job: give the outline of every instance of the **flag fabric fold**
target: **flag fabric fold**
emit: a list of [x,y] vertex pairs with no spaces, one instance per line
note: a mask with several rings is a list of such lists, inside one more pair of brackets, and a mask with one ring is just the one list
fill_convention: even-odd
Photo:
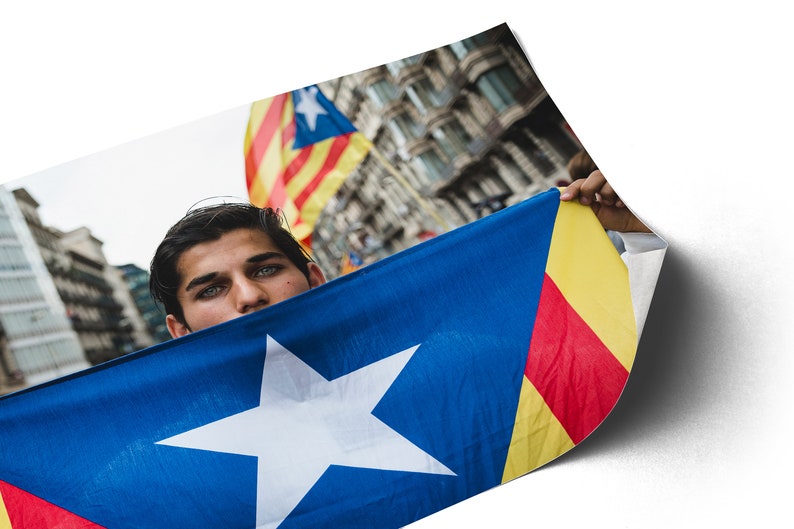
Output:
[[245,166],[247,187],[251,203],[260,207],[266,206],[282,210],[296,238],[310,247],[313,227],[323,207],[353,170],[366,156],[373,144],[322,94],[316,84],[255,102],[251,107],[244,143]]
[[195,528],[400,527],[526,473],[563,454],[587,437],[614,407],[630,371],[638,340],[627,268],[587,206],[560,202],[558,190],[552,190],[353,272],[273,307],[0,399],[0,527],[35,529],[53,527],[50,516],[59,516],[59,527],[152,528]]

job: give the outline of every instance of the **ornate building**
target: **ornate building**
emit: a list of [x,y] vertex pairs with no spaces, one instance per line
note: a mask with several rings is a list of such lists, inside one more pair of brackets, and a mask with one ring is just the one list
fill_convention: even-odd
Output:
[[502,25],[454,44],[320,84],[321,91],[374,143],[374,149],[345,182],[335,197],[328,203],[315,228],[313,244],[315,254],[330,276],[350,251],[369,263],[569,180],[566,162],[582,147],[540,83],[509,27]]
[[45,258],[54,253],[55,239],[41,224],[36,211],[37,203],[26,193],[12,193],[0,185],[0,392],[5,392],[54,378],[88,367],[81,345],[67,317],[67,312],[45,263]]
[[84,359],[94,365],[151,345],[153,341],[129,295],[126,285],[118,275],[118,271],[107,263],[102,250],[103,243],[91,234],[89,228],[83,227],[66,232],[42,224],[37,210],[39,205],[25,189],[15,189],[13,194],[25,220],[58,296],[63,304],[68,321],[78,336]]

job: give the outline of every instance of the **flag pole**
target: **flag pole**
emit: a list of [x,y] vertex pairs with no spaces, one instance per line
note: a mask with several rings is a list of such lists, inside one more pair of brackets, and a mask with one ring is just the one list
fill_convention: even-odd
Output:
[[370,147],[370,151],[381,163],[404,189],[409,192],[423,210],[435,220],[444,231],[450,231],[450,227],[447,223],[408,182],[405,178],[386,158],[377,148],[374,144]]

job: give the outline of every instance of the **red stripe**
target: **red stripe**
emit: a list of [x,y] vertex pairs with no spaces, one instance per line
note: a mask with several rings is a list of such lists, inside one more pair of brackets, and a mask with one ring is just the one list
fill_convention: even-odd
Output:
[[289,93],[285,93],[273,97],[258,130],[255,134],[245,158],[246,178],[248,187],[250,188],[263,156],[278,130],[280,129],[283,110]]
[[311,195],[317,188],[331,171],[335,169],[338,163],[350,142],[350,137],[351,133],[334,137],[333,143],[321,168],[312,179],[293,200],[299,211]]
[[0,480],[0,491],[13,529],[50,529],[54,528],[71,529],[104,529],[104,528],[25,491]]
[[294,177],[303,167],[309,158],[312,152],[313,144],[300,150],[297,156],[285,167],[283,169],[282,174],[278,177],[282,179],[285,185],[291,181]]
[[[279,166],[272,169],[277,171],[272,183],[273,187],[269,190],[267,203],[263,206],[268,206],[274,209],[284,208],[289,198],[286,188],[289,179],[285,177],[284,157],[283,152],[285,148],[294,138],[296,127],[293,113],[290,120],[284,127],[281,132],[281,143],[279,153]],[[279,121],[278,126],[282,126]]]
[[252,150],[246,155],[245,162],[246,182],[247,188],[250,191],[253,182],[256,176],[256,167],[253,161],[253,157],[251,154]]
[[597,427],[614,407],[626,383],[628,372],[569,304],[549,276],[545,275],[525,372],[526,376],[534,385],[575,444],[579,443]]
[[282,150],[295,138],[296,128],[296,124],[294,114],[293,114],[290,121],[284,126],[282,134],[282,144],[281,146]]
[[288,198],[285,183],[282,178],[279,177],[274,181],[273,186],[269,191],[266,203],[261,206],[265,207],[270,207],[274,209],[283,209]]
[[297,171],[289,168],[296,163],[301,163],[294,161],[303,156],[309,156],[302,152],[285,167],[285,157],[283,153],[294,140],[296,131],[296,124],[294,114],[293,114],[290,121],[284,126],[281,136],[280,157],[280,164],[275,181],[285,187]]

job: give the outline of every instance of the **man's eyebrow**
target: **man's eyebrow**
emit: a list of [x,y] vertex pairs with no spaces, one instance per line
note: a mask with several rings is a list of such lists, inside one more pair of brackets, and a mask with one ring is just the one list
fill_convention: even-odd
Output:
[[215,278],[219,274],[216,272],[213,272],[197,277],[193,279],[186,285],[185,290],[186,292],[198,286],[206,283],[210,281]]
[[277,252],[266,252],[264,253],[258,254],[248,258],[245,262],[252,263],[256,263],[270,259],[277,258],[287,258],[284,254]]
[[[257,263],[272,259],[287,258],[284,254],[277,252],[266,252],[249,257],[246,261],[248,263]],[[186,285],[185,290],[186,292],[196,287],[211,281],[218,275],[218,272],[211,272],[204,275],[194,278]]]

